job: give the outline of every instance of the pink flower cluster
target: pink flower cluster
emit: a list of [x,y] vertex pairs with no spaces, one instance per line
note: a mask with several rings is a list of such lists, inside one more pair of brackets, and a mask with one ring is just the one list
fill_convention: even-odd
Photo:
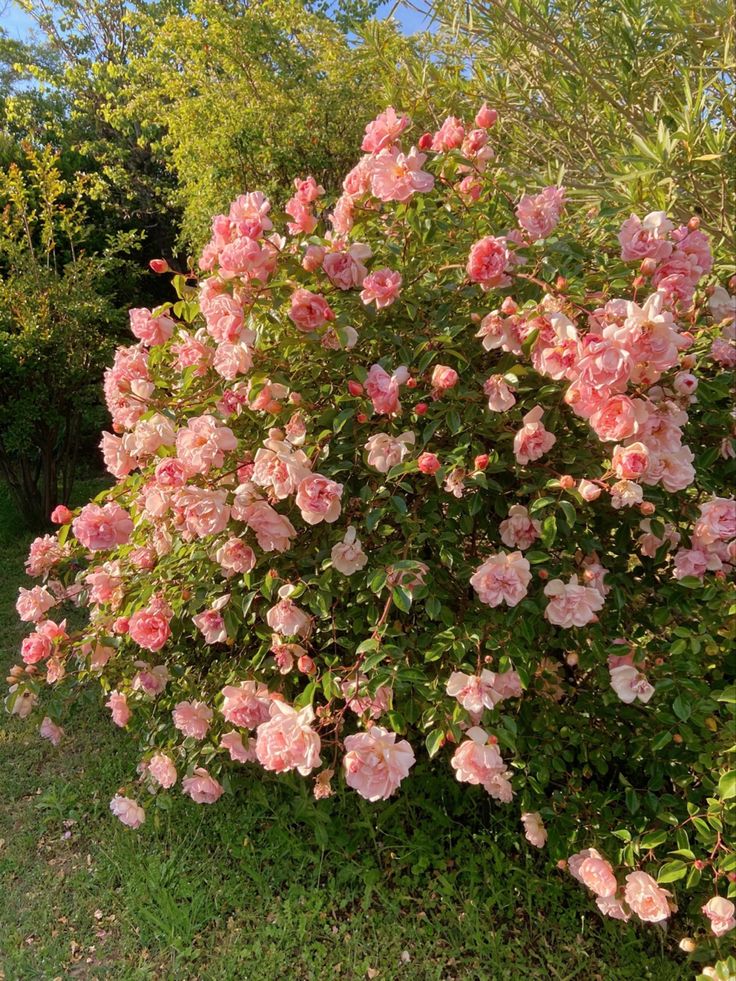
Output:
[[570,873],[596,895],[596,903],[603,914],[616,919],[627,921],[633,913],[644,922],[658,923],[667,919],[675,908],[671,901],[671,894],[657,884],[651,876],[642,871],[635,871],[626,875],[623,890],[619,885],[611,864],[595,848],[589,848],[570,856],[567,863]]

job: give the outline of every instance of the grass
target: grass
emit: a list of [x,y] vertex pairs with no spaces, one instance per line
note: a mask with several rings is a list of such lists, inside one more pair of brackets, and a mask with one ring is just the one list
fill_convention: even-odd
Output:
[[[601,919],[583,890],[520,845],[518,833],[481,794],[470,793],[446,775],[414,777],[410,791],[383,805],[369,805],[353,794],[315,803],[304,780],[245,778],[235,792],[213,807],[199,806],[177,796],[136,834],[110,816],[107,803],[119,784],[129,780],[137,759],[131,740],[111,726],[93,691],[72,708],[63,744],[56,750],[37,738],[37,722],[0,717],[0,977],[8,981],[71,979],[253,981],[348,979],[420,981],[492,981],[549,979],[594,981],[692,978],[672,939],[656,928],[636,929]],[[14,602],[29,539],[0,486],[0,668],[14,663],[23,631],[15,616]]]

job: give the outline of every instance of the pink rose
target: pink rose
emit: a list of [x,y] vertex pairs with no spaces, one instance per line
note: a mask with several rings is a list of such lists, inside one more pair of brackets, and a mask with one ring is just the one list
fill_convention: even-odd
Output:
[[246,574],[253,570],[256,563],[256,558],[252,549],[239,538],[231,537],[216,552],[215,557],[224,575],[228,578],[240,573]]
[[228,427],[218,425],[217,421],[213,416],[204,415],[189,420],[186,428],[180,429],[176,437],[177,456],[185,468],[191,473],[207,474],[212,467],[223,467],[225,455],[237,448],[237,439]]
[[73,514],[66,505],[60,504],[55,507],[50,516],[50,519],[53,523],[62,525],[67,524],[72,520]]
[[133,334],[147,347],[164,344],[173,335],[175,324],[168,316],[161,315],[154,317],[151,311],[145,308],[135,308],[129,310],[130,327]]
[[431,381],[432,386],[434,390],[442,391],[450,389],[456,385],[458,381],[458,373],[450,367],[442,365],[436,365],[433,371]]
[[284,772],[296,769],[303,776],[307,776],[313,769],[321,764],[320,754],[320,736],[312,729],[310,724],[315,718],[313,709],[309,705],[299,711],[284,702],[274,701],[271,705],[271,719],[258,726],[256,740],[256,753],[258,760],[267,771]]
[[610,672],[611,686],[623,703],[631,704],[637,699],[646,704],[651,698],[654,693],[654,688],[647,680],[646,676],[630,664],[623,664],[611,668]]
[[342,290],[356,289],[362,286],[367,273],[363,260],[370,258],[372,254],[371,250],[368,246],[355,243],[346,251],[330,252],[325,255],[322,264],[323,269],[333,285]]
[[673,224],[667,217],[665,212],[652,212],[642,220],[633,214],[622,226],[618,236],[621,247],[621,258],[625,261],[638,261],[647,258],[651,258],[659,260],[667,257],[671,254],[673,246],[668,239],[669,234],[673,229]]
[[196,767],[191,776],[185,777],[182,781],[182,789],[196,804],[213,804],[222,796],[223,788],[221,784],[211,776],[204,767]]
[[387,268],[382,268],[366,276],[360,296],[362,301],[366,305],[375,302],[377,309],[382,309],[392,304],[399,295],[402,283],[402,278],[400,274]]
[[509,553],[502,551],[494,555],[489,556],[470,578],[470,582],[478,594],[480,601],[494,607],[504,602],[511,607],[515,606],[526,596],[531,577],[529,562],[525,559],[520,551]]
[[456,777],[458,781],[482,786],[493,797],[505,803],[511,802],[513,791],[507,773],[507,769],[498,750],[496,743],[483,729],[475,726],[466,731],[468,738],[459,745],[451,760],[451,766],[456,772]]
[[335,314],[322,296],[300,287],[292,294],[289,316],[300,331],[307,332],[314,331],[329,321],[334,320]]
[[332,547],[331,554],[332,565],[343,575],[349,576],[363,569],[368,562],[368,558],[362,548],[361,542],[356,536],[356,529],[352,525],[347,528],[343,541]]
[[139,828],[145,821],[145,811],[138,803],[127,797],[116,794],[111,801],[109,806],[112,813],[125,825],[133,829]]
[[630,437],[636,432],[637,423],[634,403],[625,395],[614,395],[607,399],[590,417],[590,423],[596,434],[601,441],[619,441]]
[[107,432],[103,432],[100,447],[106,469],[119,480],[139,466],[135,456],[128,452],[129,434],[123,439]]
[[176,783],[177,777],[177,772],[174,763],[168,755],[162,753],[158,753],[153,755],[147,765],[147,772],[154,781],[162,788],[167,789],[171,787]]
[[435,474],[441,467],[440,461],[435,453],[423,452],[417,459],[417,466],[420,472],[429,475]]
[[537,520],[531,518],[527,509],[522,505],[512,505],[507,518],[499,524],[499,530],[502,542],[510,548],[525,550],[529,548],[539,537],[541,526]]
[[227,686],[222,689],[223,701],[221,712],[226,721],[241,728],[255,729],[270,718],[270,711],[271,701],[268,688],[265,684],[253,681],[244,681],[238,686]]
[[393,467],[401,463],[410,452],[416,438],[413,432],[405,432],[396,438],[384,433],[377,433],[370,437],[365,446],[368,464],[381,473],[386,473]]
[[392,145],[409,124],[409,117],[405,115],[399,116],[391,105],[374,120],[366,126],[361,148],[365,152],[375,154]]
[[550,580],[545,587],[544,592],[549,599],[544,615],[549,622],[564,628],[581,627],[596,619],[596,613],[603,608],[604,598],[598,590],[592,587],[579,585],[577,576],[572,576],[567,585],[559,579]]
[[536,460],[549,451],[556,441],[556,437],[546,430],[542,421],[543,410],[541,406],[537,406],[523,417],[523,427],[515,435],[513,446],[516,459],[519,464],[524,465]]
[[490,411],[497,412],[507,411],[517,402],[515,397],[502,375],[493,375],[488,378],[484,384],[484,392],[488,398],[488,407]]
[[405,740],[396,741],[396,734],[374,724],[368,731],[346,737],[344,743],[346,752],[343,761],[346,783],[363,797],[371,802],[388,799],[398,788],[402,780],[406,778],[415,761],[415,755],[409,743]]
[[243,738],[241,734],[235,731],[231,731],[222,735],[220,742],[220,747],[228,751],[231,760],[242,763],[252,762],[256,762],[255,745],[255,740],[249,737],[247,748],[243,742]]
[[624,896],[627,903],[633,912],[642,920],[646,922],[660,922],[668,918],[670,911],[668,900],[669,893],[658,886],[652,877],[640,870],[627,875]]
[[446,694],[456,698],[460,705],[468,712],[475,723],[479,722],[484,709],[492,709],[507,697],[520,695],[522,690],[519,675],[514,671],[498,673],[483,669],[480,674],[471,676],[459,671],[452,672],[446,684]]
[[516,214],[521,227],[533,241],[546,238],[550,235],[558,223],[565,200],[565,188],[551,185],[535,196],[523,195],[516,209]]
[[21,620],[25,622],[37,622],[45,618],[47,611],[55,605],[57,601],[46,587],[36,586],[29,590],[20,587],[16,606],[16,610]]
[[172,712],[172,716],[175,727],[187,737],[191,737],[200,740],[206,736],[213,714],[212,709],[202,701],[183,701],[178,703]]
[[311,631],[311,617],[302,610],[290,599],[287,597],[282,599],[267,612],[266,619],[269,627],[277,633],[283,636],[295,636],[308,637]]
[[175,499],[175,505],[183,510],[184,524],[189,535],[200,538],[218,534],[224,530],[230,516],[230,509],[226,502],[228,494],[226,490],[210,490],[198,487],[183,487],[177,493]]
[[[212,607],[191,618],[202,634],[205,643],[209,645],[226,642],[228,638],[227,630],[223,617],[216,604]],[[229,594],[226,595],[225,602],[229,599]]]
[[130,719],[132,714],[127,704],[127,698],[124,694],[114,690],[110,694],[108,701],[105,704],[111,711],[112,720],[115,725],[122,728],[126,726]]
[[392,416],[400,413],[399,390],[401,384],[405,383],[408,378],[408,371],[404,365],[400,367],[390,375],[380,364],[375,364],[370,367],[365,383],[365,392],[371,400],[375,411],[380,414]]
[[273,551],[284,552],[290,547],[291,540],[296,534],[296,530],[288,519],[277,512],[264,501],[255,501],[244,509],[243,520],[255,532],[259,547],[267,552]]
[[54,747],[58,746],[64,734],[64,730],[53,722],[47,715],[42,721],[39,731],[41,737],[50,741]]
[[506,286],[511,282],[508,272],[511,261],[511,254],[506,243],[506,239],[488,236],[477,241],[471,248],[467,264],[467,273],[471,282],[478,283],[484,291]]
[[416,147],[412,147],[407,155],[396,148],[384,150],[373,160],[370,169],[370,185],[373,195],[383,201],[391,201],[406,202],[416,193],[424,193],[433,189],[434,177],[429,173],[421,169],[426,160],[426,155],[418,151]]
[[725,498],[716,497],[700,506],[700,517],[694,526],[694,533],[700,544],[709,545],[718,542],[726,542],[736,537],[736,501],[732,498]]
[[301,481],[298,488],[295,501],[300,510],[303,520],[312,526],[322,522],[333,523],[339,516],[341,508],[340,500],[343,492],[343,485],[318,474],[310,474]]
[[724,897],[714,896],[702,907],[702,911],[709,920],[712,931],[717,938],[732,930],[736,927],[736,919],[734,915],[736,911],[734,903]]
[[487,129],[493,127],[497,121],[498,115],[497,110],[488,107],[486,102],[483,102],[475,117],[475,124],[479,127]]
[[129,619],[128,631],[129,635],[140,647],[153,652],[160,650],[165,644],[171,634],[169,620],[163,613],[153,611],[149,609],[144,609],[135,612]]
[[547,840],[547,833],[543,821],[539,812],[527,812],[521,814],[521,820],[524,826],[525,838],[534,846],[538,848],[543,848]]
[[579,481],[577,489],[585,501],[590,502],[594,501],[599,498],[602,492],[601,486],[584,478]]
[[73,522],[73,532],[82,545],[91,551],[106,550],[118,545],[126,544],[133,530],[133,523],[128,512],[113,501],[101,507],[95,504],[87,504]]
[[639,480],[646,474],[649,464],[649,452],[647,446],[640,442],[635,442],[625,446],[618,445],[614,448],[612,456],[612,467],[619,479]]

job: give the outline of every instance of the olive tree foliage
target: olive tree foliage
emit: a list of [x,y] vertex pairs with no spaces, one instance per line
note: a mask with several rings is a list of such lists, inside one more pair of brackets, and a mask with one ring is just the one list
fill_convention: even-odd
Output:
[[[540,171],[540,183],[561,179],[572,194],[598,207],[605,187],[604,205],[622,210],[662,208],[683,219],[696,212],[721,248],[734,254],[733,161],[735,124],[734,78],[735,9],[725,0],[557,0],[432,0],[420,5],[432,20],[436,46],[453,43],[462,54],[464,88],[497,107],[505,122],[509,166],[525,173]],[[450,84],[456,92],[457,75],[450,74]],[[443,89],[434,87],[435,100]]]
[[23,166],[13,163],[0,172],[0,471],[29,526],[42,527],[55,504],[68,500],[72,488],[81,436],[96,426],[101,372],[113,349],[120,317],[110,297],[109,275],[119,263],[112,253],[131,244],[123,235],[109,245],[106,255],[85,254],[88,203],[95,194],[95,180],[83,174],[68,182],[60,174],[58,157],[50,150],[37,151],[27,144],[22,148]]

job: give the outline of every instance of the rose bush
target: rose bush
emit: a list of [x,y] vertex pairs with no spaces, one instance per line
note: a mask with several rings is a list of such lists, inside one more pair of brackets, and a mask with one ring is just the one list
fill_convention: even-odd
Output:
[[[316,797],[328,797],[338,779],[371,802],[405,789],[420,756],[438,757],[456,778],[515,812],[528,842],[568,868],[608,916],[662,924],[691,889],[717,936],[733,926],[735,773],[725,764],[734,691],[728,661],[736,548],[736,508],[728,492],[735,456],[729,394],[733,380],[735,299],[717,282],[710,245],[696,218],[678,228],[662,212],[616,220],[577,209],[561,186],[529,192],[503,170],[495,113],[484,105],[472,121],[452,117],[410,145],[408,117],[389,109],[366,127],[362,157],[344,180],[344,193],[328,206],[315,180],[298,181],[283,214],[274,214],[263,193],[245,193],[214,221],[198,274],[175,274],[176,303],[130,313],[136,344],[119,349],[104,381],[112,427],[101,447],[116,484],[78,512],[55,511],[59,530],[32,543],[27,570],[44,583],[20,592],[18,614],[34,626],[10,675],[9,711],[44,716],[41,734],[59,744],[62,703],[91,682],[101,685],[113,724],[140,733],[139,775],[115,795],[110,808],[126,824],[138,828],[176,784],[197,803],[215,803],[241,767],[312,777]],[[67,602],[87,609],[86,626],[72,630],[60,608]]]

